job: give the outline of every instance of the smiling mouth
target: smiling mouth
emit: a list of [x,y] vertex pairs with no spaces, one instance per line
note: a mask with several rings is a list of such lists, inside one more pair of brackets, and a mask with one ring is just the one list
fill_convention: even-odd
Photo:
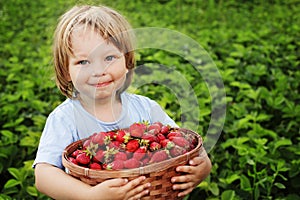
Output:
[[107,86],[108,85],[112,82],[110,81],[106,82],[104,82],[95,84],[94,86],[98,88]]

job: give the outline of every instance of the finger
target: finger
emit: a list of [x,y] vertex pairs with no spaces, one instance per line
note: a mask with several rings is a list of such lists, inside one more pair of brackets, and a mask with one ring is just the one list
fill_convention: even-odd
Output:
[[178,166],[176,169],[177,172],[187,173],[191,174],[189,173],[194,173],[195,167],[193,166]]
[[204,163],[204,158],[200,157],[196,157],[191,160],[189,162],[190,165],[195,166],[201,164],[203,161]]
[[150,183],[146,183],[146,184],[141,185],[129,191],[127,195],[125,195],[129,197],[129,199],[139,199],[144,196],[148,194],[149,193],[149,189],[147,188],[149,188],[151,184]]
[[187,195],[193,191],[193,188],[189,188],[185,190],[179,193],[178,192],[178,197],[182,197]]
[[192,182],[195,177],[194,176],[194,175],[187,174],[187,175],[178,176],[172,177],[171,182],[174,183],[185,183]]
[[146,177],[142,176],[140,177],[139,177],[128,182],[124,187],[125,190],[129,191],[134,188],[140,184],[141,184],[141,182],[145,180]]

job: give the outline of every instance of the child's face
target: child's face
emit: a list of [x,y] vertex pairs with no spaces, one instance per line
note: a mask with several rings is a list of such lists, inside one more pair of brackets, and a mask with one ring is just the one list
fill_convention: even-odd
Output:
[[77,29],[72,33],[71,40],[74,56],[69,58],[69,77],[77,91],[78,91],[81,99],[89,101],[92,100],[97,100],[106,99],[112,97],[116,92],[125,82],[127,70],[125,62],[125,58],[121,51],[111,43],[109,43],[103,39],[100,35],[95,32],[87,30],[85,31],[82,29]]

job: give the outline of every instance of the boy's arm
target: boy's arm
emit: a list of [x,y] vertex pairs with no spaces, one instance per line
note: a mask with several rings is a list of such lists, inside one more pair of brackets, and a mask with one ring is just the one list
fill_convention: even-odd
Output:
[[87,198],[87,191],[92,187],[72,177],[59,168],[53,166],[49,164],[40,163],[36,165],[35,170],[35,183],[38,190],[43,193],[55,199],[83,199]]
[[140,198],[150,192],[146,189],[151,186],[148,184],[141,185],[141,183],[146,177],[140,177],[129,182],[125,179],[112,179],[101,183],[95,186],[91,186],[79,180],[74,178],[67,174],[62,170],[49,164],[44,163],[36,164],[35,170],[36,186],[39,191],[55,199],[96,199],[107,199],[108,196],[113,199],[121,199]]

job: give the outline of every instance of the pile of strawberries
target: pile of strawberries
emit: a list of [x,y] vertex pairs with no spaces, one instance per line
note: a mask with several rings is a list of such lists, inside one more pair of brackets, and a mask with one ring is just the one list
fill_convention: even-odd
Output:
[[109,170],[119,170],[136,168],[150,164],[163,161],[186,153],[195,148],[198,142],[196,137],[191,135],[186,134],[179,129],[172,128],[168,125],[164,125],[158,121],[152,124],[150,124],[143,122],[141,123],[134,123],[127,129],[123,129],[107,132],[103,132],[95,133],[85,140],[82,145],[69,155],[69,160],[77,165],[98,170],[104,169]]

